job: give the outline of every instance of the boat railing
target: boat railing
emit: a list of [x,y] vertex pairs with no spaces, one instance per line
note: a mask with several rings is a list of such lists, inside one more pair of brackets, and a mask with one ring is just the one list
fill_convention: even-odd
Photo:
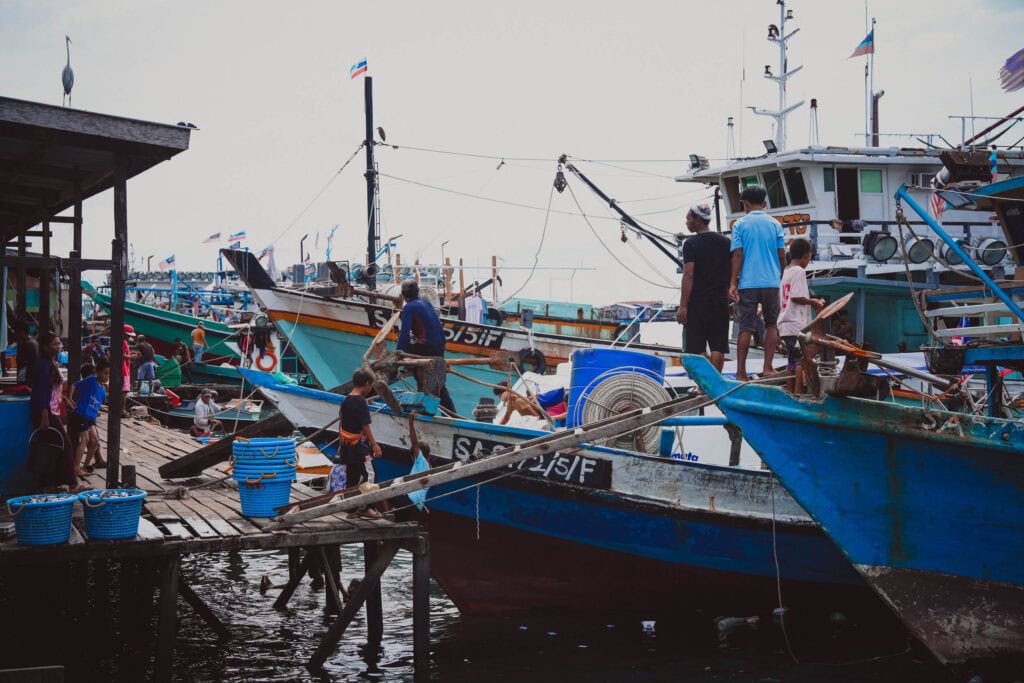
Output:
[[[611,347],[619,347],[621,342],[621,348],[627,348],[639,339],[641,334],[640,323],[644,321],[654,321],[657,317],[667,309],[664,305],[653,308],[646,304],[631,320],[622,327],[619,333],[612,342]],[[646,317],[645,314],[653,310],[652,314]]]
[[[899,239],[897,221],[843,221],[838,229],[836,221],[806,219],[795,221],[783,221],[783,228],[787,241],[792,238],[805,238],[812,244],[815,261],[837,261],[870,257],[873,244],[879,239],[872,236],[878,233]],[[961,220],[944,223],[943,228],[965,248],[979,248],[981,241],[996,237],[1001,244],[1001,234],[995,221],[968,221]],[[917,236],[931,240],[940,254],[945,258],[946,250],[940,247],[938,237],[926,221],[907,221]],[[896,261],[902,260],[897,248],[889,258]],[[1000,261],[1009,260],[1007,255],[1000,257]],[[953,267],[959,264],[950,262]],[[730,230],[723,234],[731,234]]]

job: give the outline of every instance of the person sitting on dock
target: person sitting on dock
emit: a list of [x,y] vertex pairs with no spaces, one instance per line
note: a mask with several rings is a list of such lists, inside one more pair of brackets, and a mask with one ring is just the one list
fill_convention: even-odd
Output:
[[195,409],[194,423],[191,431],[193,436],[208,436],[215,430],[224,428],[221,421],[214,418],[213,416],[222,411],[223,407],[215,403],[212,397],[213,395],[211,389],[203,389],[200,394],[200,399],[196,402]]
[[396,350],[425,357],[433,357],[441,359],[436,365],[416,368],[415,374],[417,390],[438,396],[440,400],[440,405],[452,414],[456,413],[454,404],[446,387],[447,368],[443,360],[445,353],[445,336],[439,316],[431,304],[420,297],[418,283],[412,279],[401,282],[401,293],[405,302],[401,314],[401,327]]
[[789,245],[790,264],[782,276],[779,294],[781,309],[778,319],[778,331],[786,345],[788,356],[786,390],[797,394],[803,393],[806,379],[815,369],[814,357],[816,350],[815,345],[798,342],[798,335],[811,321],[811,310],[820,311],[824,306],[824,299],[811,298],[804,269],[811,260],[812,250],[811,245],[806,239],[796,238]]
[[686,215],[686,227],[693,234],[682,243],[683,271],[680,300],[676,320],[685,327],[684,353],[703,355],[709,348],[711,364],[721,372],[728,349],[729,317],[728,295],[730,264],[730,241],[723,235],[709,231],[711,208],[707,203],[693,205]]
[[[339,452],[338,456],[342,464],[346,465],[346,486],[355,488],[368,480],[367,462],[373,457],[381,457],[382,451],[372,432],[370,411],[366,398],[372,391],[373,376],[366,370],[360,368],[354,371],[352,378],[352,389],[342,402],[340,407]],[[380,513],[372,509],[366,509],[363,514],[372,518],[380,517]]]
[[77,439],[75,458],[75,468],[77,476],[85,476],[94,469],[90,462],[95,460],[95,466],[105,467],[106,463],[100,455],[99,439],[95,424],[101,407],[105,401],[107,392],[106,386],[109,381],[110,370],[109,361],[101,360],[94,366],[88,362],[81,367],[82,379],[74,384],[71,395],[74,407],[68,421],[69,432]]
[[772,362],[778,341],[779,287],[785,263],[785,246],[782,226],[780,222],[763,211],[767,206],[767,194],[763,186],[746,187],[741,194],[741,203],[747,214],[734,225],[732,235],[732,264],[729,297],[738,302],[740,330],[737,346],[737,381],[747,381],[746,362],[752,337],[757,327],[757,309],[760,304],[764,319],[765,331],[763,346],[764,354],[763,375],[773,374]]

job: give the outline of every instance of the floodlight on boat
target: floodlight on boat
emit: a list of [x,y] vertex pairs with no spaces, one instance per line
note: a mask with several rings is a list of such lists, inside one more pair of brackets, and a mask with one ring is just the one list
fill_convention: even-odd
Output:
[[[964,261],[950,246],[944,243],[940,249],[940,256],[945,263],[951,266],[961,265]],[[957,245],[965,252],[970,249],[970,243],[969,239],[956,240]]]
[[762,142],[766,150],[767,154],[776,154],[778,151],[776,144],[773,140],[763,140]]
[[1002,261],[1006,255],[1007,251],[1007,246],[1003,241],[993,238],[985,238],[980,241],[974,251],[974,256],[975,260],[987,266],[994,266]]
[[910,238],[906,244],[906,254],[909,261],[914,264],[919,264],[928,260],[932,255],[934,251],[934,242],[927,238],[915,237]]
[[690,154],[689,156],[690,170],[703,170],[709,168],[709,163],[707,158],[696,154]]
[[865,236],[862,243],[864,249],[864,253],[880,263],[884,263],[893,257],[896,253],[898,249],[898,243],[896,239],[887,233],[878,231],[874,231]]

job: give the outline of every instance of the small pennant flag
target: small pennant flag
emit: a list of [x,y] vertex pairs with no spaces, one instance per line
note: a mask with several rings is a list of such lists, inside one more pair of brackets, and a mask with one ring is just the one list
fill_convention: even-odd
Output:
[[233,242],[243,240],[246,238],[246,231],[238,231],[240,232],[233,233],[229,235],[228,240]]
[[158,263],[158,266],[161,271],[166,271],[174,268],[175,262],[175,257],[176,256],[172,255]]
[[257,257],[259,261],[263,259],[270,254],[273,248],[268,246],[263,249]]
[[1013,92],[1024,87],[1024,48],[1011,56],[1000,70],[1001,87],[1007,92]]
[[849,58],[872,54],[874,51],[874,40],[873,36],[874,32],[873,29],[861,42],[855,49]]
[[367,59],[362,59],[356,63],[351,66],[350,71],[350,78],[353,79],[367,72]]
[[241,241],[234,241],[236,242],[231,242],[229,245],[229,249],[234,250],[239,250],[242,248],[241,245]]
[[202,243],[212,243],[219,242],[221,238],[221,233],[219,232],[211,235],[205,239]]

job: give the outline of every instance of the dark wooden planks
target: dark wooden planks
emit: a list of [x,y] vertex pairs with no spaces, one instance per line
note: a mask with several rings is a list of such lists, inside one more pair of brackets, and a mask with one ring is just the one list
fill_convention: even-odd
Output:
[[[229,459],[234,438],[224,438],[200,448],[188,454],[161,465],[159,469],[160,474],[166,478],[172,478],[194,476],[206,469]],[[270,433],[278,433],[292,429],[291,424],[282,414],[277,414],[247,427],[236,433],[235,437],[253,438]]]

